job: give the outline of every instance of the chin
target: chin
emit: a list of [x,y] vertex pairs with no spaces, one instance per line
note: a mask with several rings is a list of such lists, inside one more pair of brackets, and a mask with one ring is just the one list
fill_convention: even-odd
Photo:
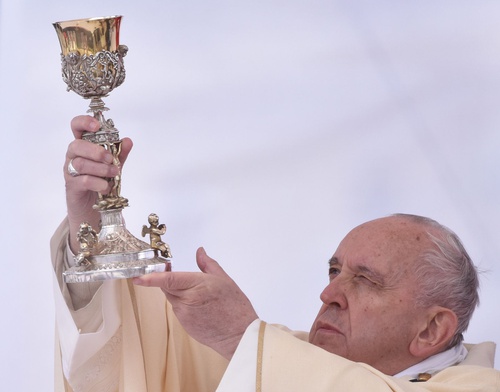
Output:
[[330,353],[341,356],[345,358],[346,358],[346,351],[344,348],[340,347],[333,342],[328,340],[322,339],[314,339],[314,338],[309,340],[310,343],[320,348],[321,348]]

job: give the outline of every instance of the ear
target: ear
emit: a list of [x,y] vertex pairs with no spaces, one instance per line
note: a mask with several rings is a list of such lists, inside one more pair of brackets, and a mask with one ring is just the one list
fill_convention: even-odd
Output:
[[434,306],[427,310],[427,316],[423,319],[419,328],[414,338],[410,343],[409,349],[411,354],[418,358],[424,359],[430,356],[445,350],[453,337],[457,329],[458,322],[456,314],[452,310],[439,306]]

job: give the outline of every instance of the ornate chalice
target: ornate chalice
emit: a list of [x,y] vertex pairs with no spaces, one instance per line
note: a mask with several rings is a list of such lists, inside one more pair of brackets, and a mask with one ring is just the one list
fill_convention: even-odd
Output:
[[[119,35],[121,16],[111,16],[58,22],[54,23],[61,47],[62,78],[67,85],[67,90],[75,92],[86,99],[90,99],[89,111],[100,123],[100,131],[84,133],[83,139],[99,145],[111,152],[114,158],[114,164],[120,167],[121,140],[112,120],[104,118],[103,112],[107,110],[102,99],[114,89],[122,84],[125,78],[124,58],[128,50],[127,46],[119,44]],[[149,273],[170,270],[170,247],[161,240],[161,235],[165,234],[166,228],[154,213],[148,217],[149,226],[143,225],[142,236],[150,235],[149,244],[133,236],[126,228],[122,213],[123,208],[128,206],[128,200],[121,195],[121,168],[120,174],[108,180],[112,183],[110,194],[104,195],[99,193],[94,207],[101,215],[101,226],[98,234],[88,223],[83,222],[77,235],[80,245],[80,251],[75,257],[75,266],[62,273],[66,283],[88,282],[120,278],[129,278]]]

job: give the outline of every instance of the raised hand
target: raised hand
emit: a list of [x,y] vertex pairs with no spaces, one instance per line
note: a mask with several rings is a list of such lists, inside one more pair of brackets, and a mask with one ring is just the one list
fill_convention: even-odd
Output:
[[165,294],[181,324],[192,337],[202,343],[212,348],[226,358],[231,359],[246,329],[258,316],[249,300],[233,280],[226,273],[217,262],[208,256],[203,248],[199,248],[196,255],[197,264],[202,272],[168,272],[148,274],[134,279],[134,283],[143,286],[159,287]]
[[[73,252],[78,252],[79,245],[76,236],[80,224],[85,221],[89,223],[93,228],[97,230],[100,217],[98,212],[92,208],[96,201],[98,192],[102,194],[109,193],[111,186],[107,179],[115,177],[119,172],[119,168],[113,164],[113,155],[101,146],[82,140],[82,133],[87,132],[97,132],[100,127],[98,120],[90,116],[76,116],[71,123],[71,128],[75,138],[68,146],[64,166],[64,176],[66,187],[66,196],[70,233],[70,245]],[[132,141],[128,138],[123,138],[120,159],[122,167],[132,147]]]

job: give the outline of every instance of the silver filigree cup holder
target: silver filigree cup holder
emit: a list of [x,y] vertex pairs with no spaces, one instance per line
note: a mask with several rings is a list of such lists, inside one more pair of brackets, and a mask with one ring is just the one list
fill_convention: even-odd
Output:
[[[119,44],[119,34],[122,16],[111,16],[58,22],[54,23],[61,47],[62,77],[67,86],[67,91],[73,91],[86,99],[90,99],[89,111],[100,122],[101,128],[95,133],[88,132],[83,134],[83,139],[102,146],[113,154],[114,164],[120,167],[121,140],[112,120],[104,118],[103,112],[107,110],[102,99],[125,81],[125,71],[123,59],[127,55],[128,47]],[[79,253],[75,257],[76,265],[63,273],[64,281],[68,283],[87,282],[121,278],[129,278],[149,273],[170,270],[170,247],[160,239],[166,233],[165,224],[160,224],[156,214],[150,214],[148,218],[149,226],[143,225],[142,236],[149,235],[150,240],[149,244],[135,237],[126,229],[122,213],[123,208],[128,207],[128,200],[121,195],[121,169],[120,174],[108,180],[112,183],[110,194],[105,195],[99,194],[94,207],[101,214],[101,226],[98,234],[88,223],[83,222],[77,235],[80,245]]]

